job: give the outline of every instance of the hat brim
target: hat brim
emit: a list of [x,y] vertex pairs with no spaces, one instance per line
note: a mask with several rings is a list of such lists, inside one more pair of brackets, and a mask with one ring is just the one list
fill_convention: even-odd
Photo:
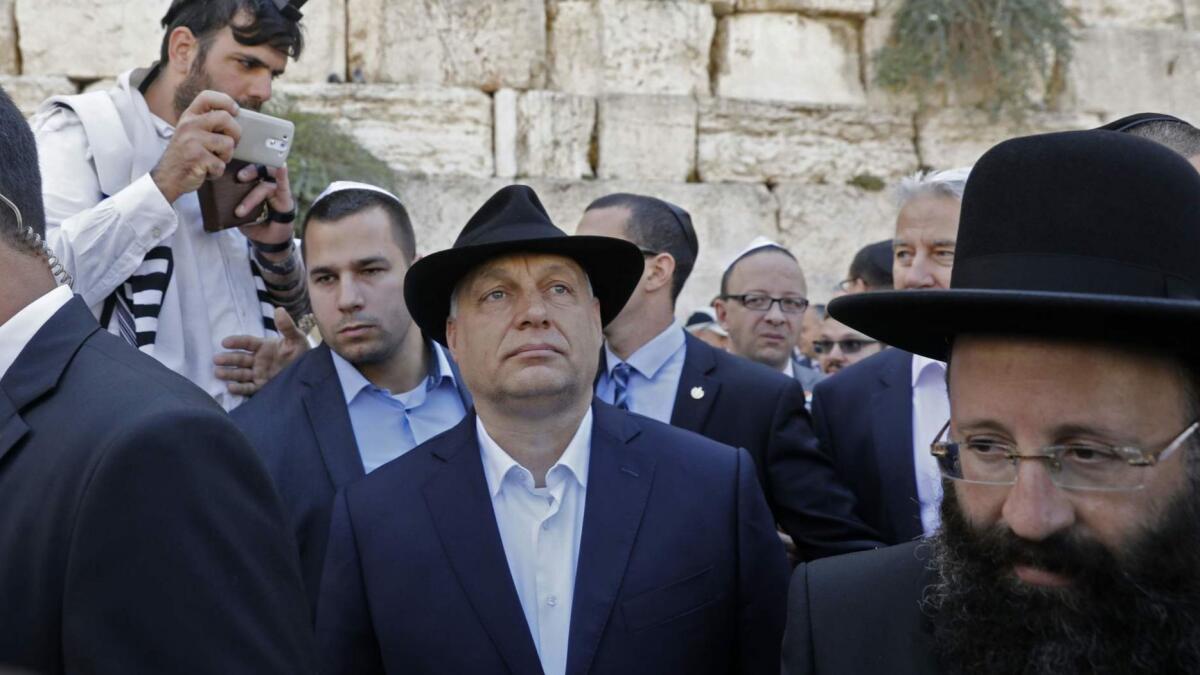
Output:
[[405,298],[410,314],[425,336],[446,345],[446,322],[449,315],[451,297],[457,284],[475,267],[498,256],[521,253],[541,253],[559,255],[570,258],[579,264],[588,276],[594,296],[599,301],[602,325],[606,325],[618,315],[639,283],[644,269],[644,258],[637,246],[620,239],[596,236],[563,236],[547,238],[507,241],[448,249],[427,256],[414,263],[405,277]]
[[828,310],[835,319],[888,345],[937,360],[947,361],[954,337],[961,334],[1016,335],[1035,337],[1087,339],[1188,349],[1200,335],[1200,302],[1196,301],[1109,295],[999,290],[950,289],[940,290],[879,291],[837,297],[829,303]]

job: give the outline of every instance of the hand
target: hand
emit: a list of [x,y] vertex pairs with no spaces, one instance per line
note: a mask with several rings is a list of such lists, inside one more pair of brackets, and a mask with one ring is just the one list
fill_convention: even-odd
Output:
[[310,348],[307,338],[298,328],[287,311],[282,308],[275,308],[275,322],[281,338],[267,339],[244,335],[227,337],[222,342],[222,348],[237,350],[216,355],[214,359],[216,378],[226,382],[228,391],[234,395],[251,396],[256,393],[268,382]]
[[173,203],[182,195],[196,191],[208,177],[220,177],[231,159],[242,130],[235,120],[239,107],[234,99],[220,92],[204,91],[197,97],[180,118],[168,147],[151,173],[152,179],[169,203]]
[[[242,217],[261,208],[262,203],[266,201],[274,211],[283,213],[290,212],[296,207],[291,191],[287,168],[283,167],[277,169],[267,167],[267,171],[275,182],[263,181],[251,191],[235,211],[236,216]],[[251,224],[240,226],[241,232],[250,240],[265,244],[279,244],[294,238],[294,223],[281,223],[269,220],[259,224]],[[237,179],[242,182],[248,182],[256,179],[258,175],[258,167],[253,164],[242,169],[238,174]],[[262,254],[270,259],[278,261],[287,258],[288,252],[274,255]]]

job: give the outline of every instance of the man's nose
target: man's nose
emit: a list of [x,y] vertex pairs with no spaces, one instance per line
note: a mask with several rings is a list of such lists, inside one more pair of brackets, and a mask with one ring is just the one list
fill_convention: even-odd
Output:
[[537,291],[523,294],[523,301],[520,307],[520,318],[522,323],[528,323],[538,325],[546,323],[548,319],[548,307],[545,298]]
[[773,323],[782,323],[787,321],[787,317],[782,310],[782,306],[780,302],[774,300],[768,308],[765,317],[769,321]]
[[1016,482],[1010,489],[1002,509],[1003,519],[1015,535],[1031,541],[1041,541],[1074,524],[1075,516],[1073,505],[1063,490],[1052,482],[1049,468],[1040,460],[1021,460],[1018,464]]
[[922,252],[916,255],[909,270],[908,275],[909,287],[914,288],[931,288],[936,286],[936,281],[933,271],[933,262],[929,256]]
[[364,302],[362,293],[358,283],[351,279],[341,279],[338,295],[338,308],[344,311],[356,311],[362,307]]

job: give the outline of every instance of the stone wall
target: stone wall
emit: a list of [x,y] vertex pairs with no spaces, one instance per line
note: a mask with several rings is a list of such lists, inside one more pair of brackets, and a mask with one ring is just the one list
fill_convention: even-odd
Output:
[[[559,225],[570,231],[589,200],[613,191],[647,192],[677,202],[693,214],[703,250],[681,304],[681,311],[710,300],[726,259],[757,234],[773,237],[791,245],[805,268],[813,300],[826,300],[859,246],[890,236],[895,210],[888,191],[876,189],[922,167],[947,168],[971,163],[993,143],[1016,134],[1088,127],[1130,112],[1154,110],[1200,120],[1200,0],[1067,0],[1080,39],[1061,97],[1018,123],[951,106],[919,115],[910,97],[883,92],[872,83],[872,55],[886,37],[894,0],[311,0],[306,7],[308,50],[276,87],[295,108],[328,114],[400,174],[398,191],[411,207],[425,252],[448,245],[472,211],[498,187],[518,180],[535,186]],[[0,83],[28,113],[48,95],[79,91],[157,57],[165,0],[0,0]]]

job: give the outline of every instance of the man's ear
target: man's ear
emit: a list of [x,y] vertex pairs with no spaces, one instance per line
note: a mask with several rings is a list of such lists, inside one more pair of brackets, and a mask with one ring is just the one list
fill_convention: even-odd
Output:
[[457,341],[457,327],[455,319],[448,317],[446,321],[446,337],[447,347],[450,352],[452,357],[456,362],[458,361],[457,352],[458,348]]
[[191,70],[193,63],[199,52],[199,41],[189,28],[181,26],[176,28],[171,32],[168,43],[168,56],[170,63],[166,65],[172,70],[185,77]]
[[656,291],[664,287],[670,287],[672,283],[676,264],[675,258],[667,253],[659,253],[648,262],[646,274],[646,290],[651,292]]

